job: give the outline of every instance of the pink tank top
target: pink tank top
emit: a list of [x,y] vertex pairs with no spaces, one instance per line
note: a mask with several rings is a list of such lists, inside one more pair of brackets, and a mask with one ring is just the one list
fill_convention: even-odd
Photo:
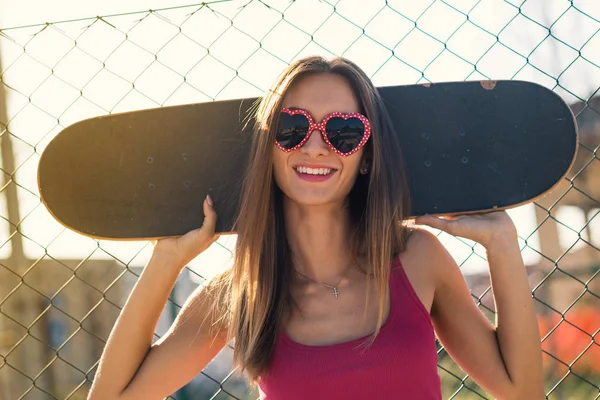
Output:
[[260,400],[323,399],[395,399],[400,398],[430,400],[441,400],[441,382],[437,370],[437,356],[434,332],[430,316],[411,285],[399,258],[395,258],[390,276],[390,293],[391,303],[388,317],[371,347],[355,349],[369,335],[347,342],[325,346],[310,346],[294,342],[283,330],[277,340],[268,373],[259,379]]

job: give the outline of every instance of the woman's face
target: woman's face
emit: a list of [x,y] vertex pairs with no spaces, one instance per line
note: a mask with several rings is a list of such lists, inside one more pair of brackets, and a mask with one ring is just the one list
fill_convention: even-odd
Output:
[[[340,156],[331,149],[323,139],[319,131],[314,131],[302,147],[290,152],[285,152],[273,145],[274,159],[274,175],[276,183],[286,196],[297,203],[307,205],[318,205],[343,201],[352,188],[359,170],[361,158],[363,154],[364,148],[348,156]],[[295,82],[284,97],[282,107],[303,109],[310,113],[316,123],[320,123],[326,115],[332,112],[360,112],[359,104],[346,80],[338,75],[330,74],[316,74],[306,76]],[[331,173],[325,176],[308,174],[304,167],[314,169],[330,169]]]

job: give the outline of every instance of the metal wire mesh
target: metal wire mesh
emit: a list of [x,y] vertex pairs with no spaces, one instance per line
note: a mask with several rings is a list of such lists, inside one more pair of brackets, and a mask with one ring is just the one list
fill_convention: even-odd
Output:
[[[599,97],[594,97],[600,86],[600,8],[591,2],[561,1],[438,1],[416,2],[388,1],[219,1],[193,5],[0,29],[0,130],[2,149],[0,200],[0,393],[1,399],[82,399],[87,395],[104,343],[125,300],[149,255],[147,243],[116,243],[83,238],[59,226],[41,205],[36,180],[37,162],[46,144],[63,128],[79,120],[98,115],[160,106],[262,95],[278,72],[290,61],[309,54],[343,55],[359,63],[378,86],[456,80],[493,79],[519,79],[537,82],[557,92],[571,105],[578,119],[581,139],[578,157],[570,174],[549,196],[513,212],[542,331],[546,393],[550,399],[596,399],[600,397],[600,289],[599,266],[600,136]],[[231,348],[226,348],[196,379],[172,397],[180,398],[251,399],[258,395],[231,371]],[[163,335],[187,296],[212,273],[205,264],[222,268],[231,260],[232,242],[220,241],[183,271],[157,327],[156,339]],[[494,306],[487,270],[476,267],[486,260],[478,244],[438,232],[465,273],[473,298],[488,318],[494,319]],[[451,360],[439,343],[439,369],[445,398],[490,398]]]

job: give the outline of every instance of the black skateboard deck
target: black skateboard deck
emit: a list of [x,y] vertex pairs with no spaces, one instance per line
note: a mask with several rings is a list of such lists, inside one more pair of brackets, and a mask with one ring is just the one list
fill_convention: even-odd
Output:
[[[109,115],[77,122],[59,133],[43,151],[38,168],[38,183],[42,201],[53,216],[65,226],[89,237],[118,240],[141,240],[181,235],[203,224],[202,201],[208,193],[213,198],[218,216],[217,233],[233,232],[239,204],[241,178],[248,156],[252,121],[248,122],[248,111],[257,99],[241,99],[175,106]],[[411,217],[427,213],[441,215],[465,214],[512,208],[535,200],[545,195],[564,178],[575,159],[578,145],[577,127],[571,110],[557,94],[537,84],[518,81],[482,81],[384,87],[379,88],[400,140],[406,162],[411,202]]]

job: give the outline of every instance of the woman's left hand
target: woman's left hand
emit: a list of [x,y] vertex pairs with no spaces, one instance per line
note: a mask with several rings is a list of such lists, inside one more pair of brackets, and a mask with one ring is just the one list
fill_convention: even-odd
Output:
[[427,225],[433,228],[441,230],[451,235],[458,236],[475,241],[486,247],[497,239],[502,238],[517,239],[517,234],[516,229],[512,220],[505,210],[482,213],[447,216],[438,217],[426,214],[415,218],[415,223],[420,224]]

